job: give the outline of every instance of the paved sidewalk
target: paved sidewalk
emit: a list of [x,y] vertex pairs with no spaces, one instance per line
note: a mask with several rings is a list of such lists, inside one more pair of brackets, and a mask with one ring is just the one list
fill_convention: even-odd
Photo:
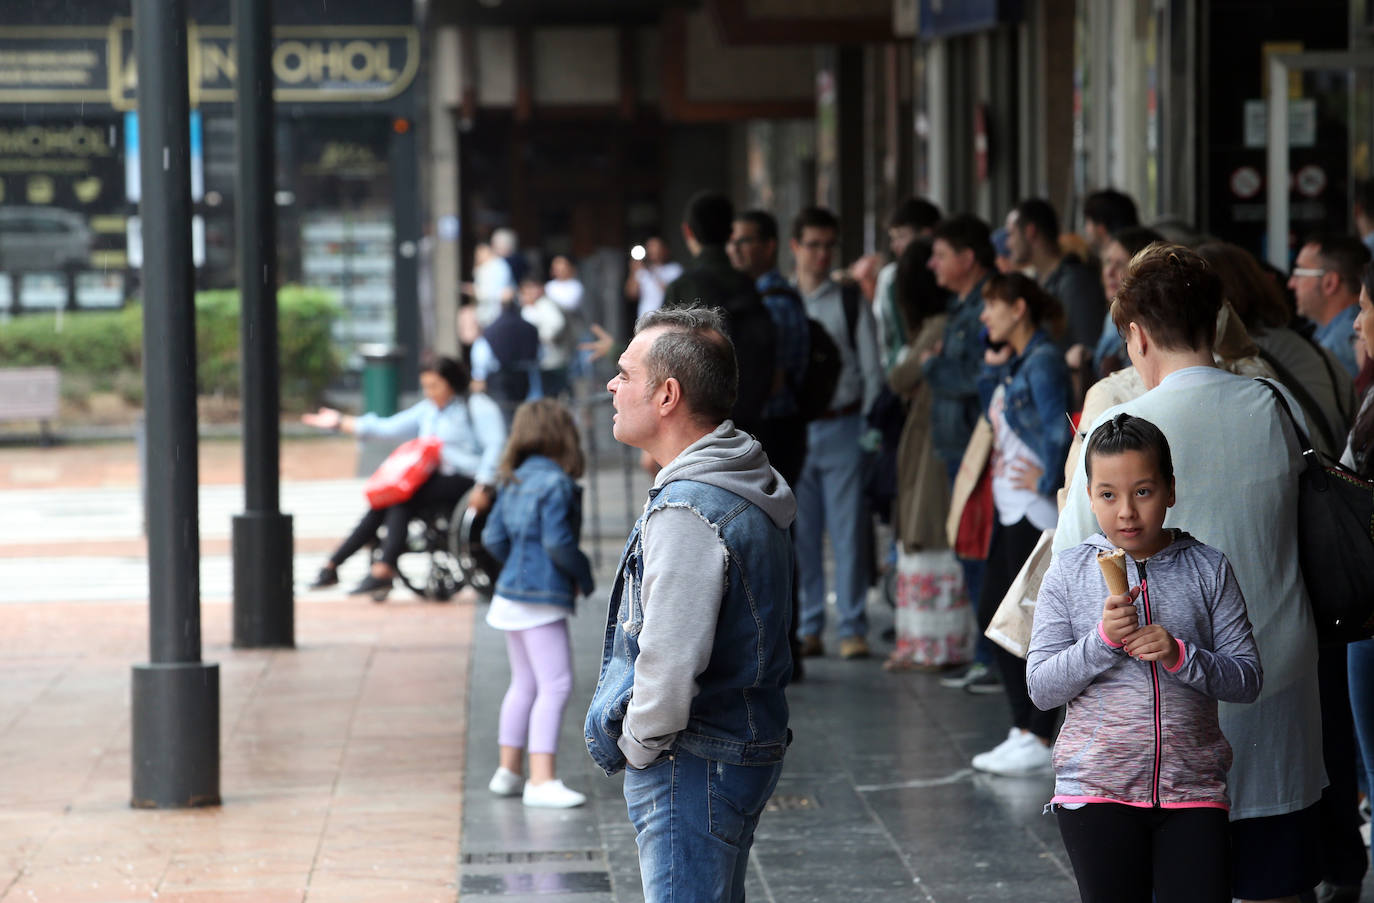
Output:
[[[330,903],[456,901],[642,903],[635,850],[618,778],[601,776],[584,753],[580,727],[596,679],[610,572],[648,481],[610,468],[598,474],[598,591],[573,621],[576,686],[564,724],[559,776],[591,797],[588,806],[569,811],[526,810],[517,800],[493,798],[484,788],[496,762],[496,713],[508,678],[503,635],[483,624],[484,606],[423,604],[400,590],[383,606],[334,592],[297,592],[295,651],[243,651],[230,648],[226,531],[239,502],[235,443],[202,443],[203,658],[221,665],[221,807],[189,811],[131,810],[129,668],[147,659],[146,568],[137,514],[136,469],[120,470],[133,446],[0,449],[0,720],[0,903]],[[872,661],[809,660],[807,680],[789,690],[795,736],[777,792],[759,828],[749,880],[749,899],[782,903],[853,901],[1059,901],[1077,898],[1053,820],[1041,814],[1050,779],[1000,779],[971,773],[968,758],[1001,740],[1008,726],[1005,700],[942,689],[932,675],[881,672],[881,642]],[[297,582],[309,580],[322,553],[359,516],[355,448],[350,440],[326,439],[283,444],[283,508],[297,517]],[[870,603],[873,638],[892,621],[884,604]],[[344,586],[363,573],[360,559],[343,571]]]
[[[836,903],[840,901],[1067,901],[1077,895],[1054,821],[1040,813],[1053,788],[1051,778],[999,779],[973,773],[967,766],[970,756],[999,742],[1006,734],[1007,706],[1001,696],[976,696],[940,687],[934,675],[885,673],[877,660],[851,661],[809,659],[806,680],[789,690],[794,738],[777,791],[759,827],[751,863],[747,898],[775,903]],[[510,903],[563,900],[573,903],[642,903],[633,831],[626,816],[621,777],[607,778],[587,758],[581,735],[582,719],[595,684],[605,612],[599,595],[573,621],[576,685],[560,738],[559,777],[592,798],[585,808],[560,812],[525,809],[517,799],[494,798],[484,787],[496,765],[496,718],[508,675],[502,635],[480,622],[474,627],[460,886],[464,900]],[[882,604],[869,605],[875,636],[891,620]]]

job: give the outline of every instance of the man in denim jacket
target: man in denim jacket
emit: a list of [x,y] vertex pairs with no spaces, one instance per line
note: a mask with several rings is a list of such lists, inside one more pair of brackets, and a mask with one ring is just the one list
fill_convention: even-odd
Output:
[[678,307],[643,316],[608,388],[613,397],[615,438],[645,451],[662,467],[620,559],[611,594],[600,677],[585,723],[589,755],[610,776],[625,767],[624,795],[636,831],[645,901],[743,901],[745,871],[757,821],[776,784],[790,736],[784,689],[793,670],[788,642],[793,559],[788,530],[796,510],[791,491],[769,464],[760,444],[728,420],[738,379],[734,353],[718,311]]

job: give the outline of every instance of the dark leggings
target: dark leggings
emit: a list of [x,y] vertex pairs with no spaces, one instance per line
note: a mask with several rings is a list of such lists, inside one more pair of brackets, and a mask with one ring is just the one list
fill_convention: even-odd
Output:
[[380,562],[394,568],[404,547],[410,520],[426,509],[451,509],[474,484],[473,478],[461,474],[445,475],[435,473],[419,487],[409,500],[386,508],[368,510],[350,535],[330,557],[330,563],[336,568],[366,544],[376,539],[379,528],[386,526],[386,534],[381,547]]
[[[984,576],[978,612],[980,635],[985,633],[996,611],[1019,571],[1033,550],[1042,532],[1024,518],[1015,524],[1004,527],[999,521],[994,525]],[[1030,699],[1026,679],[1026,662],[994,643],[994,654],[1011,709],[1013,726],[1029,732],[1046,741],[1051,740],[1059,709],[1042,712]]]
[[1160,809],[1130,807],[1111,803],[1092,803],[1073,810],[1056,807],[1057,823],[1076,877],[1082,903],[1149,903],[1153,899],[1169,903],[1228,903],[1231,899],[1230,868],[1230,839],[1227,811],[1214,808]]

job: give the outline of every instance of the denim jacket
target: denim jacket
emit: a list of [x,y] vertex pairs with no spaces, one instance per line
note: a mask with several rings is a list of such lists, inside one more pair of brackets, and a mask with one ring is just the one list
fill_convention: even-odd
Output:
[[711,484],[683,479],[655,487],[624,548],[613,585],[607,619],[600,678],[585,721],[585,738],[591,758],[610,776],[627,764],[617,742],[633,690],[639,634],[644,622],[641,592],[644,569],[642,532],[648,519],[668,506],[687,507],[705,519],[725,545],[727,561],[726,582],[708,665],[697,678],[687,727],[679,733],[673,747],[700,757],[744,766],[780,763],[790,739],[785,689],[792,667],[788,639],[793,558],[788,530],[776,526],[762,509],[731,492]]
[[1000,383],[1006,386],[1005,413],[1008,424],[1015,434],[1032,449],[1041,460],[1043,471],[1036,488],[1037,494],[1053,497],[1062,484],[1064,465],[1073,432],[1065,418],[1071,407],[1071,386],[1069,373],[1062,354],[1043,330],[1037,330],[1021,354],[999,367],[984,365],[978,381],[978,393],[983,413],[987,413],[993,393]]
[[977,383],[984,351],[980,338],[984,280],[979,282],[965,297],[954,305],[944,331],[941,352],[922,365],[924,377],[932,392],[931,429],[933,449],[942,460],[957,462],[961,460],[979,415]]
[[502,488],[481,535],[484,547],[503,564],[495,589],[498,595],[517,602],[552,604],[572,608],[577,593],[589,594],[594,587],[589,558],[577,547],[581,524],[582,489],[550,458],[533,454],[515,470],[515,480]]

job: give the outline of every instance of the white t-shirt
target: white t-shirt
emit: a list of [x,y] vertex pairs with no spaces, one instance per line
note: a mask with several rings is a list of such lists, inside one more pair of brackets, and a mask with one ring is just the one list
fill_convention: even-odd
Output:
[[517,602],[499,595],[494,596],[490,604],[486,619],[488,625],[496,629],[506,631],[516,631],[534,628],[566,619],[570,616],[571,611],[565,607],[549,604]]
[[563,311],[574,312],[580,308],[584,292],[584,285],[578,279],[565,279],[563,280],[551,280],[545,283],[545,295],[559,306]]
[[683,273],[681,265],[675,262],[669,262],[661,265],[647,265],[636,272],[636,278],[639,288],[639,297],[637,311],[637,317],[661,308],[663,303],[666,287]]
[[1042,531],[1056,526],[1058,514],[1055,499],[1016,485],[1021,473],[1028,468],[1044,469],[1044,465],[1033,450],[1017,436],[1008,424],[1005,414],[1005,386],[998,385],[989,406],[989,419],[993,426],[995,439],[992,461],[992,484],[994,501],[1000,523],[1004,526],[1011,526],[1026,518],[1034,527]]

